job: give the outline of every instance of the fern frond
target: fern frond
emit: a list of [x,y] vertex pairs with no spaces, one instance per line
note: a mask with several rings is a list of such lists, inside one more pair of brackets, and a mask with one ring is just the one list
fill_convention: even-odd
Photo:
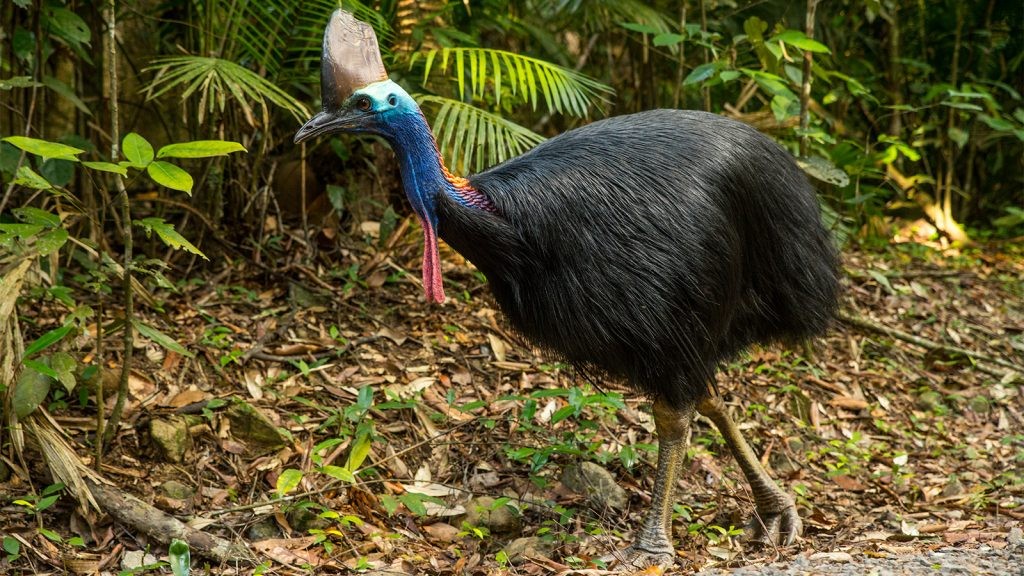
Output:
[[432,125],[440,151],[447,164],[458,172],[476,172],[519,155],[542,142],[545,138],[514,122],[461,101],[438,96],[417,94],[413,96],[423,108],[437,108]]
[[175,56],[155,59],[144,71],[156,71],[156,76],[143,89],[149,99],[158,98],[171,90],[180,89],[182,100],[187,99],[198,93],[200,99],[199,122],[204,120],[204,114],[213,111],[215,106],[223,112],[229,96],[239,105],[250,123],[255,124],[254,104],[262,110],[265,122],[267,102],[286,111],[301,122],[311,114],[305,106],[280,88],[254,72],[233,62],[217,58],[193,56]]
[[431,72],[438,70],[436,55],[440,54],[440,71],[446,74],[450,63],[454,60],[455,73],[460,99],[465,99],[468,81],[470,94],[475,97],[483,97],[490,86],[498,105],[506,88],[523,102],[528,102],[535,111],[539,103],[538,92],[542,95],[550,112],[565,113],[584,118],[592,105],[606,102],[613,92],[612,88],[579,72],[542,60],[502,50],[484,48],[462,47],[438,49],[415,55],[410,63],[410,68],[422,59],[424,63],[423,79],[425,83]]

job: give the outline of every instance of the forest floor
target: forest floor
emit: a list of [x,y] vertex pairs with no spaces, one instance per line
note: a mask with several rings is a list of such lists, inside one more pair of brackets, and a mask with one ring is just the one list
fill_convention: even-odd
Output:
[[[109,448],[100,473],[119,490],[207,532],[245,544],[257,562],[218,563],[193,553],[196,574],[501,574],[606,573],[588,560],[627,544],[650,499],[656,439],[647,402],[617,385],[566,367],[509,332],[479,276],[450,252],[442,253],[449,298],[444,305],[427,305],[415,281],[401,270],[418,270],[418,245],[404,239],[384,251],[362,247],[342,252],[360,267],[338,274],[284,259],[275,267],[223,260],[172,291],[154,292],[163,312],[144,306],[139,315],[186,346],[184,356],[138,336],[124,424]],[[963,574],[1022,569],[997,558],[1020,545],[1024,514],[1024,249],[1019,241],[943,252],[915,242],[844,254],[843,320],[807,348],[757,347],[721,369],[718,385],[731,410],[772,475],[796,496],[806,530],[797,545],[779,550],[745,550],[737,533],[752,510],[749,490],[711,423],[698,417],[679,490],[674,528],[679,571],[759,573],[825,573],[825,565],[847,565],[847,573],[919,573],[903,560],[919,559],[922,572],[941,569],[948,548],[985,559]],[[168,554],[159,531],[112,521],[109,512],[83,511],[67,496],[37,514],[22,502],[40,502],[50,474],[31,446],[1,487],[0,532],[19,541],[18,556],[1,552],[0,573],[9,574],[113,573],[170,573],[154,563]],[[50,404],[50,413],[87,463],[96,407],[67,398]],[[585,461],[599,465],[593,477],[613,482],[588,495],[568,487],[562,477]],[[62,310],[50,304],[22,313],[31,319],[26,342],[62,322]],[[153,439],[155,430],[185,422],[179,445]],[[119,368],[113,347],[119,336],[108,343],[108,367]],[[265,419],[273,424],[263,437],[251,432]],[[879,558],[906,568],[868,568]],[[140,563],[130,551],[149,551],[155,556]]]

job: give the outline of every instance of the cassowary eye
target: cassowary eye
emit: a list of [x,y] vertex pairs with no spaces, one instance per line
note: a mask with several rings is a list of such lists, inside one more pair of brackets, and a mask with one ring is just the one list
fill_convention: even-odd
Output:
[[356,106],[359,110],[363,111],[367,111],[371,108],[371,104],[369,99],[365,97],[360,97],[356,102]]
[[387,100],[389,105],[394,106],[398,105],[397,104],[397,99],[395,95],[389,95],[388,99]]

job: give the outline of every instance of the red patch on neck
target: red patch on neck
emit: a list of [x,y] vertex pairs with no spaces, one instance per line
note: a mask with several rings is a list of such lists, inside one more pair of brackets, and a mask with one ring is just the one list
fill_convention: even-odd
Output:
[[436,233],[429,222],[423,222],[424,238],[424,251],[422,265],[422,279],[427,301],[443,303],[445,299],[443,284],[440,268],[439,249]]

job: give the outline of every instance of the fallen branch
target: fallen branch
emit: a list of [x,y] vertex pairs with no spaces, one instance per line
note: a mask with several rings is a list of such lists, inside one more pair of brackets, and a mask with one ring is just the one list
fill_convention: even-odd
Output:
[[910,343],[928,350],[945,350],[966,356],[975,360],[998,366],[1019,374],[1024,374],[1024,367],[1012,363],[1002,359],[987,355],[983,353],[955,346],[940,343],[876,323],[840,312],[836,315],[841,321],[856,327],[883,334],[890,337]]
[[116,488],[99,483],[86,477],[86,484],[101,509],[125,525],[143,532],[161,543],[168,544],[175,538],[185,541],[193,553],[224,563],[232,563],[253,561],[253,557],[247,547],[192,528],[173,517],[138,499],[122,492]]

